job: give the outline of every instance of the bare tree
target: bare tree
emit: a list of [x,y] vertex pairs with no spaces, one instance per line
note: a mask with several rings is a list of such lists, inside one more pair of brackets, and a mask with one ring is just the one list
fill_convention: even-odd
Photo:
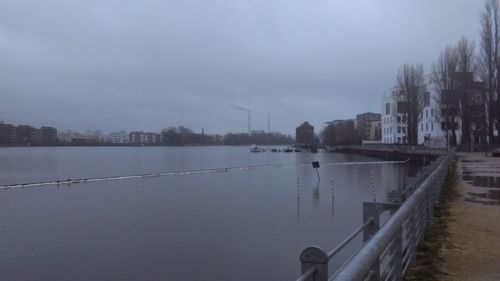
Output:
[[469,111],[470,105],[467,96],[468,89],[473,85],[468,85],[473,79],[475,71],[475,58],[474,54],[475,46],[473,42],[464,37],[462,37],[457,44],[455,48],[458,58],[457,70],[455,82],[455,86],[458,86],[457,89],[460,106],[460,114],[462,125],[462,139],[461,144],[470,144],[472,140],[470,139],[471,131],[471,121]]
[[406,64],[398,71],[397,81],[397,85],[403,97],[403,103],[400,105],[404,108],[398,108],[398,112],[403,115],[403,122],[406,123],[408,143],[410,145],[418,145],[418,124],[422,116],[422,112],[424,105],[424,97],[423,93],[425,92],[423,66],[420,64],[414,65]]
[[483,11],[481,15],[481,46],[478,58],[478,73],[482,81],[486,83],[486,92],[483,98],[485,102],[485,112],[487,112],[487,118],[485,118],[485,125],[487,126],[490,143],[495,144],[495,141],[493,133],[495,124],[494,119],[498,119],[499,110],[494,106],[497,95],[500,88],[500,65],[498,57],[499,39],[499,6],[497,0],[487,0]]
[[455,81],[454,76],[457,70],[458,64],[458,57],[457,53],[453,47],[449,46],[440,54],[437,62],[433,64],[432,82],[438,94],[437,98],[437,102],[440,112],[437,116],[440,116],[440,121],[446,138],[447,146],[456,146],[456,132],[457,128],[456,124],[459,113],[458,98],[455,92]]

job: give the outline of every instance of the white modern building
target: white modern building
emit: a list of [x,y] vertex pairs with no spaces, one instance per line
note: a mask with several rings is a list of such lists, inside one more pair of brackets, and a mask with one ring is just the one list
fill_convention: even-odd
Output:
[[398,113],[398,103],[403,101],[403,97],[399,93],[396,88],[393,88],[389,96],[384,96],[382,104],[381,118],[382,128],[382,143],[387,144],[407,144],[406,130],[406,126],[405,122],[404,117],[401,113]]
[[[440,112],[439,108],[437,92],[432,90],[424,92],[424,106],[422,110],[421,115],[419,119],[418,130],[418,144],[427,146],[432,147],[439,147],[443,148],[446,147],[446,140],[443,131],[441,127]],[[427,89],[432,89],[430,84]]]
[[[418,129],[418,144],[433,147],[446,147],[446,141],[441,126],[438,101],[437,92],[432,90],[432,86],[428,80],[423,87],[421,93],[423,96],[424,106],[419,120]],[[384,96],[382,104],[382,143],[389,144],[407,144],[407,127],[405,117],[398,108],[403,100],[403,97],[395,86],[391,91],[390,95]]]

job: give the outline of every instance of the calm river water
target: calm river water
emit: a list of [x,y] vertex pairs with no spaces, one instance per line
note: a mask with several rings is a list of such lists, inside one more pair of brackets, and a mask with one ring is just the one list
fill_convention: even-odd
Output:
[[[362,202],[372,200],[370,174],[373,172],[378,201],[384,201],[387,190],[396,188],[407,168],[405,164],[363,165],[336,166],[323,164],[320,169],[321,182],[318,186],[316,173],[310,165],[295,165],[299,163],[326,162],[378,161],[372,158],[354,155],[320,152],[316,154],[307,152],[293,153],[250,153],[250,147],[40,147],[36,148],[0,148],[0,185],[55,180],[112,176],[171,171],[234,167],[252,165],[285,164],[277,167],[206,174],[182,175],[67,185],[0,190],[0,280],[48,280],[53,281],[102,280],[139,281],[180,280],[295,280],[300,272],[299,254],[306,246],[317,245],[329,250],[362,223]],[[332,178],[335,200],[332,193]]]

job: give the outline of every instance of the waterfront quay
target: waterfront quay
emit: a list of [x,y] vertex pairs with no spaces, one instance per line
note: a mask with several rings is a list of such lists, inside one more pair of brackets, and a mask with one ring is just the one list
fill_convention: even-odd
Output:
[[450,214],[448,247],[443,247],[442,251],[444,263],[442,270],[445,274],[441,278],[448,281],[486,280],[500,280],[500,269],[498,265],[500,260],[500,179],[500,163],[499,158],[487,157],[482,153],[457,153],[457,184],[458,198],[451,203]]

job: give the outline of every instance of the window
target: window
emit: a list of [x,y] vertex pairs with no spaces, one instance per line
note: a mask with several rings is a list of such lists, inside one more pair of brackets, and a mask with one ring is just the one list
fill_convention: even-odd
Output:
[[399,116],[397,116],[397,121],[398,123],[401,122],[401,117]]
[[428,123],[426,123],[426,131],[428,131]]
[[398,102],[397,105],[397,112],[400,113],[407,113],[408,111],[408,102]]
[[406,133],[406,127],[402,127],[402,132],[405,133]]
[[424,106],[429,106],[430,104],[430,94],[429,92],[425,92],[424,95]]
[[428,118],[428,110],[426,108],[425,114],[426,112],[425,116],[426,114],[426,118]]
[[390,104],[388,103],[386,103],[385,108],[386,114],[390,114]]
[[423,131],[423,123],[421,123],[421,131]]
[[433,109],[431,109],[431,117],[433,117]]
[[[431,131],[433,131],[433,122],[431,122]],[[431,112],[432,112],[432,111],[431,110]]]
[[401,127],[398,126],[397,129],[397,133],[401,133]]

